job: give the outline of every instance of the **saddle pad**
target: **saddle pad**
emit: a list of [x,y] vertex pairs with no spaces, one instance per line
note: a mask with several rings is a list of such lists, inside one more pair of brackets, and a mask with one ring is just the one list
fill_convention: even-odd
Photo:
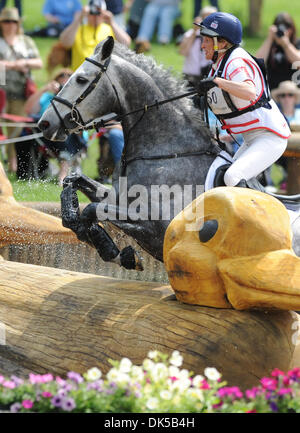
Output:
[[233,162],[233,159],[230,154],[225,151],[222,150],[219,154],[215,159],[210,167],[206,177],[204,190],[207,191],[213,188],[214,186],[214,180],[216,172],[217,169],[221,166]]

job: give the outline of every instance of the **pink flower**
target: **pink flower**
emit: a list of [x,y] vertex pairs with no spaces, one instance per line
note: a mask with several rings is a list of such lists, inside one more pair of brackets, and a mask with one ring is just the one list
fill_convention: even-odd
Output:
[[248,390],[246,390],[245,394],[248,399],[256,398],[257,395],[262,393],[262,390],[261,389],[257,387],[253,387],[252,389]]
[[279,396],[286,394],[292,394],[292,392],[293,392],[291,388],[282,388],[278,391],[278,395],[281,395]]
[[33,406],[33,402],[30,400],[25,400],[22,402],[22,406],[26,409],[31,409]]
[[14,389],[16,386],[15,382],[11,381],[5,381],[2,383],[3,387],[5,387],[10,389]]
[[0,375],[0,384],[2,384],[5,379],[4,377]]
[[47,391],[43,391],[41,395],[46,398],[51,398],[52,397],[52,393]]
[[272,371],[271,376],[275,377],[282,376],[286,375],[285,374],[285,373],[277,368],[276,368]]
[[47,383],[53,381],[54,378],[53,378],[52,374],[45,374],[41,376],[41,379],[42,383]]
[[254,410],[249,410],[245,412],[247,413],[257,413],[256,409],[252,409]]
[[169,377],[172,382],[174,382],[178,380],[179,379],[175,376],[170,376],[172,377]]
[[29,381],[33,384],[43,383],[42,382],[42,376],[40,375],[38,375],[31,373],[29,375]]
[[205,379],[201,382],[200,389],[210,389],[210,386],[206,380]]
[[67,382],[65,382],[67,381],[63,379],[58,376],[56,378],[56,382],[61,386],[65,386]]
[[229,396],[227,397],[238,398],[242,398],[243,396],[243,394],[238,387],[224,387],[220,389],[217,392],[218,395],[223,398],[224,397]]
[[277,380],[275,379],[270,378],[266,377],[263,377],[260,381],[262,385],[265,389],[272,390],[276,390],[277,386]]

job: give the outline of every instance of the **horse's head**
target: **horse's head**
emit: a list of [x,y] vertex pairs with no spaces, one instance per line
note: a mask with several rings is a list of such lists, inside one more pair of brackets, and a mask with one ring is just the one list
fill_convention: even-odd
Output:
[[[112,102],[109,97],[112,84],[105,73],[110,61],[111,55],[114,45],[113,37],[109,37],[97,47],[96,53],[91,57],[86,59],[83,63],[74,73],[60,92],[53,99],[49,108],[45,111],[38,124],[43,133],[45,138],[52,140],[64,141],[69,133],[76,132],[98,116],[112,111]],[[100,112],[98,106],[101,105]],[[101,82],[101,86],[97,83]]]

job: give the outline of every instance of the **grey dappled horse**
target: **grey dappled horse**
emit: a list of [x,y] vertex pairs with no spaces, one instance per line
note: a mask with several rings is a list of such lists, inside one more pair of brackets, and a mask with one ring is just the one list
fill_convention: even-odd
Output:
[[[210,132],[203,120],[200,110],[196,109],[191,99],[186,97],[148,110],[148,106],[187,91],[185,85],[148,57],[136,54],[130,50],[116,43],[110,37],[98,45],[93,56],[87,60],[78,68],[41,118],[39,125],[46,138],[54,140],[65,140],[66,133],[77,132],[83,127],[90,124],[95,119],[115,112],[122,121],[125,140],[125,145],[121,162],[113,174],[113,186],[116,192],[116,203],[112,200],[105,201],[111,190],[103,185],[85,176],[70,176],[65,179],[62,195],[62,214],[63,224],[73,230],[80,239],[94,246],[105,261],[112,261],[130,269],[141,269],[141,264],[137,255],[131,247],[126,247],[120,252],[110,237],[99,224],[99,203],[102,202],[101,215],[106,211],[111,223],[135,239],[137,243],[154,257],[162,261],[163,257],[163,243],[165,231],[170,221],[176,214],[199,194],[195,187],[204,185],[207,171],[220,150],[212,140]],[[124,190],[119,190],[119,177],[128,183],[126,191],[134,191],[137,185],[144,188],[147,204],[140,202],[140,207],[148,214],[141,219],[133,218],[127,210],[138,201],[138,194],[131,194],[124,203]],[[173,187],[174,194],[170,194],[167,206],[172,210],[166,218],[164,212],[165,200],[150,193],[153,185]],[[80,215],[76,190],[82,191],[92,202]],[[295,252],[300,255],[300,218],[293,223]],[[192,185],[192,193],[184,196],[183,202],[181,193],[185,185]],[[154,215],[159,214],[159,218],[150,218],[154,208]],[[177,202],[176,190],[180,196]],[[144,107],[142,111],[137,109]]]

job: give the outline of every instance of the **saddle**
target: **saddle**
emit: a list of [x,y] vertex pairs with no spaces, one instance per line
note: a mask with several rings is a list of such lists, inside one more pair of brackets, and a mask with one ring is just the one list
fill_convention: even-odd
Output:
[[[289,196],[272,193],[267,191],[257,178],[252,178],[248,180],[243,179],[235,186],[240,187],[248,188],[260,191],[272,196],[282,202],[287,209],[295,211],[300,211],[300,194],[292,195]],[[231,164],[224,164],[216,169],[214,181],[214,187],[222,186],[226,186],[224,181],[224,177],[225,173]]]

